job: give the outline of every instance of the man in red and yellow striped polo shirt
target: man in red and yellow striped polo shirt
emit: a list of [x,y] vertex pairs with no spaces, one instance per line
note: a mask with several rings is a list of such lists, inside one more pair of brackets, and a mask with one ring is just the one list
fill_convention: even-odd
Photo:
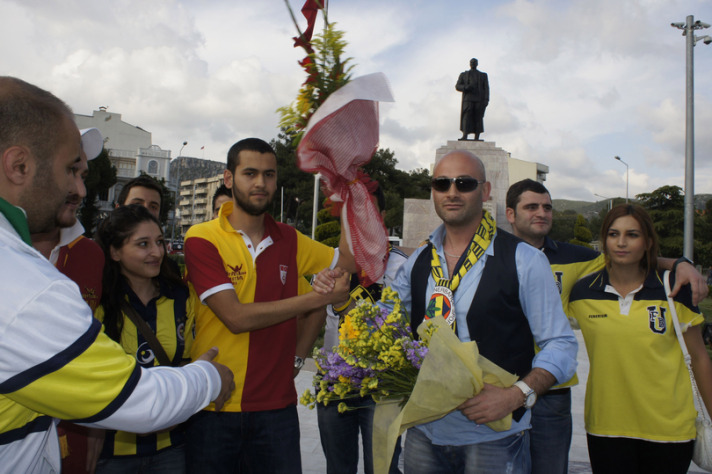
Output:
[[[203,348],[217,346],[219,350],[219,361],[234,369],[236,388],[222,412],[216,412],[212,405],[192,419],[189,426],[187,445],[188,471],[215,472],[236,471],[243,467],[252,472],[301,472],[299,429],[296,407],[297,398],[293,380],[297,337],[296,316],[348,298],[348,272],[356,271],[353,258],[343,238],[339,251],[308,238],[290,226],[276,222],[266,212],[277,189],[277,160],[271,146],[260,139],[250,138],[238,142],[230,149],[224,178],[226,186],[232,189],[233,200],[222,205],[218,219],[193,226],[187,233],[184,248],[187,273],[193,296],[198,299],[193,354],[200,354]],[[300,294],[299,283],[303,277],[336,266],[347,270],[330,295],[321,295],[314,292]]]

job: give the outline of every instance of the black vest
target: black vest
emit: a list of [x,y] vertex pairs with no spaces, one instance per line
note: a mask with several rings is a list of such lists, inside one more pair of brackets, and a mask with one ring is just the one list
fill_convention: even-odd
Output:
[[[519,285],[515,257],[517,245],[523,241],[499,228],[494,243],[494,255],[488,255],[483,273],[466,318],[471,340],[476,341],[481,354],[499,366],[521,378],[530,372],[534,353],[534,339],[527,320],[521,307],[519,296]],[[431,273],[431,253],[432,243],[418,256],[412,269],[411,280],[412,305],[411,310],[411,326],[413,334],[417,338],[417,328],[424,318],[426,303],[425,299],[428,279]],[[521,408],[512,413],[517,422],[524,413],[525,409]]]

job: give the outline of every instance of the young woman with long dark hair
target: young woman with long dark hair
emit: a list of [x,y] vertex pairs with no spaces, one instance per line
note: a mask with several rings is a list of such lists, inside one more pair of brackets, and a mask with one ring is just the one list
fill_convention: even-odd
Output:
[[[116,209],[101,223],[97,232],[97,240],[105,254],[101,304],[94,315],[103,322],[106,334],[118,343],[143,366],[148,368],[160,365],[179,365],[189,357],[194,313],[189,298],[188,288],[167,263],[166,245],[159,223],[147,209],[138,205],[128,205]],[[168,472],[179,473],[185,470],[182,426],[160,432],[140,435],[132,433],[107,431],[97,472]],[[161,347],[157,349],[144,335],[146,330],[153,333]],[[134,323],[137,317],[148,327],[140,330],[141,322]]]
[[[568,314],[576,318],[582,330],[590,362],[590,369],[586,390],[585,417],[589,454],[593,473],[687,473],[693,452],[696,414],[690,380],[673,324],[663,282],[663,273],[657,271],[658,240],[651,218],[641,206],[625,203],[614,208],[605,216],[601,231],[601,240],[607,268],[578,281],[572,290]],[[673,299],[701,395],[708,410],[712,408],[712,366],[701,336],[703,317],[691,301],[691,292],[688,284]]]

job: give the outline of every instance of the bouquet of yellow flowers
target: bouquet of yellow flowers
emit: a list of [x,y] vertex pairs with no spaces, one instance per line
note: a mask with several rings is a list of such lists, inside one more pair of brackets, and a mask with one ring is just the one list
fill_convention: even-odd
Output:
[[[388,312],[377,305],[363,300],[346,316],[340,327],[340,344],[331,350],[325,348],[315,351],[314,357],[318,370],[315,376],[315,395],[308,389],[301,398],[300,402],[312,408],[315,404],[357,397],[371,396],[377,401],[393,400],[405,405],[415,385],[422,362],[427,352],[427,341],[414,340],[408,321],[396,293],[391,288],[385,288],[382,293],[382,301],[392,306],[392,311]],[[345,403],[339,403],[339,412],[348,409]]]
[[[314,379],[315,393],[307,389],[300,402],[313,408],[316,404],[369,395],[377,402],[373,428],[373,449],[374,469],[376,473],[387,472],[397,438],[408,428],[441,418],[481,391],[485,383],[503,387],[510,387],[518,378],[479,354],[476,342],[461,342],[443,318],[426,319],[417,330],[421,339],[415,340],[409,326],[409,320],[396,293],[391,288],[384,288],[380,302],[391,311],[373,303],[362,300],[345,318],[341,325],[339,345],[331,351],[317,350],[314,356],[318,371]],[[511,414],[500,420],[486,424],[492,429],[500,431],[511,428]],[[346,404],[339,404],[339,410],[347,409]]]

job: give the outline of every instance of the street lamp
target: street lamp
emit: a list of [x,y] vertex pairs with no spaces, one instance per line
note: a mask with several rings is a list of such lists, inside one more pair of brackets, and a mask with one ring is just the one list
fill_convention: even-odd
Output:
[[[175,230],[177,215],[179,209],[180,197],[180,180],[181,168],[179,163],[178,165],[177,177],[176,190],[176,194],[174,206],[173,221],[171,236],[171,241],[175,240]],[[188,143],[187,141],[183,141],[182,146],[177,157],[174,159],[177,160],[182,156],[182,152],[185,147]]]
[[595,196],[600,197],[604,199],[609,200],[609,212],[612,208],[613,198],[606,197],[599,194],[594,193]]
[[686,135],[685,158],[685,186],[684,209],[684,226],[683,255],[689,259],[693,258],[694,205],[694,76],[693,72],[694,60],[693,49],[698,40],[703,40],[704,44],[712,44],[712,37],[708,36],[698,37],[694,35],[694,30],[709,28],[709,24],[699,21],[694,21],[694,15],[688,15],[685,22],[671,23],[671,26],[683,30],[682,35],[686,37]]
[[629,198],[628,200],[629,178],[629,165],[618,156],[613,157],[622,163],[626,166],[626,203],[628,203]]

